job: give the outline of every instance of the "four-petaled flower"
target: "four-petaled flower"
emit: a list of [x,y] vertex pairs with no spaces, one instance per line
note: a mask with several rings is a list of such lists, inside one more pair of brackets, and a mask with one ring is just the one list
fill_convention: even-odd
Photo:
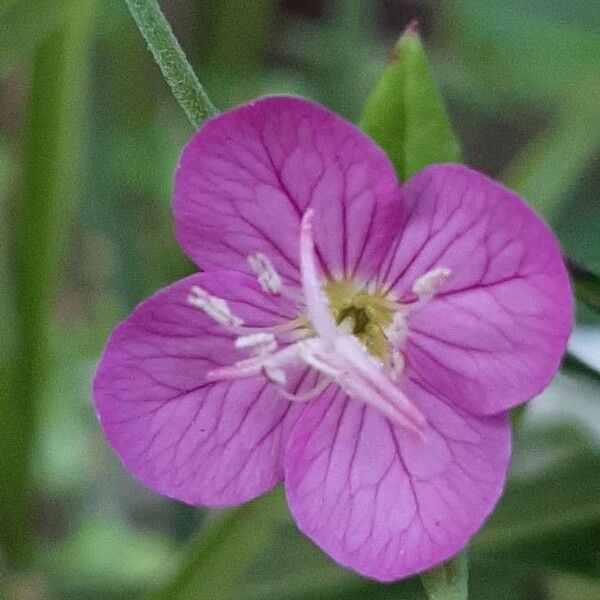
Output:
[[572,296],[559,248],[550,230],[518,196],[482,175],[459,165],[429,166],[400,187],[389,160],[373,142],[353,126],[313,103],[289,97],[270,97],[235,109],[210,120],[185,147],[176,175],[174,197],[176,235],[185,252],[206,271],[179,281],[144,302],[112,332],[93,383],[96,409],[108,441],[134,476],[157,492],[194,505],[225,506],[250,501],[283,481],[291,513],[300,529],[339,563],[378,580],[398,579],[423,570],[457,553],[483,524],[502,492],[512,447],[507,410],[541,392],[557,370],[572,324]]

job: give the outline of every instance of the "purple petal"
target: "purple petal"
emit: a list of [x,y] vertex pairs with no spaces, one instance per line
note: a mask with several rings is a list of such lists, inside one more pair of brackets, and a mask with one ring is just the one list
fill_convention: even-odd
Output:
[[284,278],[297,283],[299,258],[298,240],[300,217],[309,205],[315,209],[315,238],[319,259],[324,270],[337,275],[357,273],[362,278],[372,274],[392,240],[399,222],[397,178],[387,157],[372,141],[352,125],[314,103],[291,97],[269,97],[219,115],[207,123],[191,140],[183,152],[175,180],[174,208],[177,237],[182,247],[195,262],[207,270],[223,267],[248,272],[247,257],[256,252],[264,252]]
[[393,425],[376,410],[347,398],[340,390],[327,393],[309,406],[292,431],[285,454],[285,484],[290,510],[300,529],[336,561],[366,576],[385,581],[400,579],[427,569],[459,552],[482,525],[501,495],[511,451],[509,423],[506,414],[490,417],[475,417],[449,406],[415,384],[411,383],[406,391],[427,417],[429,424],[423,441]]
[[411,179],[402,189],[406,221],[380,273],[380,279],[401,298],[408,296],[415,280],[431,269],[442,266],[452,269],[452,274],[432,300],[409,316],[409,338],[405,348],[409,376],[434,388],[438,394],[467,410],[479,414],[494,414],[530,399],[547,385],[557,370],[573,323],[573,301],[567,274],[557,241],[547,226],[517,195],[482,175],[459,165],[440,165],[426,169]]
[[269,326],[295,316],[294,307],[282,298],[264,295],[255,281],[239,273],[217,272],[191,276],[162,290],[143,303],[115,329],[102,356],[94,382],[94,397],[97,413],[108,440],[128,470],[143,483],[157,492],[191,504],[206,505],[227,505],[241,503],[268,491],[282,480],[282,445],[301,408],[281,399],[273,385],[261,377],[225,382],[205,383],[206,371],[247,357],[233,346],[233,337],[199,310],[188,305],[187,296],[192,285],[200,286],[210,293],[226,299],[233,313],[243,318],[248,326]]

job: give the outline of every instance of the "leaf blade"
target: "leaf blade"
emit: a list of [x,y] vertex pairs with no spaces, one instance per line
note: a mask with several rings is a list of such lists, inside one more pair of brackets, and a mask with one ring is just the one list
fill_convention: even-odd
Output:
[[393,50],[390,61],[367,102],[358,125],[384,149],[392,161],[402,182],[429,164],[443,162],[459,162],[460,150],[431,72],[419,34],[417,24],[413,22],[400,38]]
[[421,581],[430,600],[467,600],[468,594],[468,573],[467,556],[466,552],[462,552],[460,555],[425,573],[421,577]]

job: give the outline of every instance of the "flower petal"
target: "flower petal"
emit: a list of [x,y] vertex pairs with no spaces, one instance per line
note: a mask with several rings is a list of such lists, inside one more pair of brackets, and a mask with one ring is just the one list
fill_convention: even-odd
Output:
[[283,277],[289,281],[299,282],[299,226],[302,215],[309,205],[315,209],[315,238],[319,260],[326,271],[337,276],[354,273],[366,277],[371,274],[391,242],[399,221],[398,206],[399,190],[396,176],[389,161],[381,149],[355,127],[314,103],[291,97],[268,97],[221,114],[205,124],[186,146],[181,158],[175,180],[174,209],[177,237],[182,247],[192,259],[204,269],[225,268],[248,272],[247,256],[259,252],[266,254]]
[[285,299],[263,295],[255,281],[240,273],[216,272],[191,276],[162,290],[136,308],[113,332],[99,364],[94,383],[94,397],[97,414],[110,444],[133,475],[155,491],[191,504],[206,505],[229,505],[247,501],[271,489],[282,480],[282,445],[301,408],[280,398],[274,386],[262,377],[212,383],[205,383],[206,371],[247,357],[233,345],[233,337],[199,310],[186,303],[190,288],[195,285],[227,301],[233,313],[243,318],[248,326],[269,326],[295,316],[293,307]]
[[440,165],[426,169],[411,179],[403,188],[403,206],[406,210],[406,221],[380,273],[380,281],[400,298],[411,294],[411,287],[420,276],[437,267],[451,268],[451,277],[442,284],[433,299],[409,315],[409,339],[405,346],[408,376],[434,387],[436,392],[464,409],[477,414],[494,414],[530,399],[547,385],[557,370],[573,323],[573,302],[567,274],[557,241],[547,226],[517,195],[482,175],[459,165]]
[[285,484],[290,510],[300,529],[336,561],[366,576],[385,581],[403,578],[427,569],[459,552],[482,525],[501,495],[510,456],[510,427],[507,415],[476,417],[450,407],[422,388],[410,383],[406,391],[425,414],[429,422],[423,441],[392,424],[375,409],[347,398],[340,390],[325,394],[306,409],[291,433],[285,455]]

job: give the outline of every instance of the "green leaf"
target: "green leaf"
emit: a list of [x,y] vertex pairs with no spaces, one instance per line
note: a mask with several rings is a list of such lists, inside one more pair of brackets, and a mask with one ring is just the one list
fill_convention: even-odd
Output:
[[207,531],[202,531],[198,539],[188,549],[183,562],[169,582],[149,596],[149,600],[190,600],[201,597],[213,600],[225,600],[230,598],[237,588],[242,575],[256,555],[269,545],[273,523],[283,511],[284,502],[281,488],[263,497],[228,512],[222,518],[211,524]]
[[154,532],[146,531],[132,524],[105,517],[97,516],[86,518],[62,540],[54,545],[48,559],[48,564],[57,579],[56,583],[80,597],[88,597],[85,591],[107,588],[111,593],[130,588],[141,588],[151,581],[166,575],[178,557],[177,550],[170,540]]
[[468,577],[467,556],[465,551],[457,557],[427,572],[421,576],[421,580],[424,587],[430,600],[466,600],[468,596]]
[[[521,456],[527,457],[530,469],[537,466],[536,474],[526,478],[513,476],[497,508],[484,529],[473,541],[471,547],[473,553],[483,553],[500,558],[522,561],[571,572],[598,575],[600,570],[597,558],[600,554],[600,480],[597,475],[600,470],[600,455],[576,440],[568,440],[569,447],[565,446],[564,431],[552,430],[544,432],[546,438],[545,447],[536,442],[530,447],[521,449]],[[562,447],[567,451],[558,461],[557,450]],[[531,443],[530,435],[520,443]],[[544,463],[552,466],[548,468],[540,468]],[[532,464],[535,458],[538,464]]]
[[299,531],[290,517],[281,512],[272,529],[268,545],[252,562],[236,591],[233,600],[324,600],[332,598],[339,600],[424,600],[425,596],[418,577],[389,584],[385,584],[368,580],[349,569],[342,568]]
[[359,126],[383,148],[394,164],[401,182],[429,164],[441,162],[457,162],[460,158],[459,147],[433,78],[423,46],[415,23],[412,23],[400,38],[392,52],[390,61],[366,104]]
[[588,98],[578,96],[576,101],[562,108],[554,117],[549,127],[518,154],[511,166],[501,178],[508,186],[514,189],[520,194],[547,220],[554,224],[559,214],[566,195],[582,175],[593,159],[594,152],[600,142],[600,101],[592,96]]
[[561,367],[562,371],[576,375],[586,376],[595,382],[596,384],[600,383],[600,373],[594,368],[574,354],[570,352],[568,352],[563,360]]
[[0,486],[0,544],[4,561],[12,567],[27,567],[35,558],[30,519],[35,492],[32,478],[33,448],[36,441],[40,410],[49,373],[48,347],[49,325],[61,271],[64,246],[77,196],[78,178],[83,169],[81,162],[81,148],[91,27],[94,0],[80,1],[70,5],[65,27],[55,32],[36,52],[33,65],[29,104],[25,119],[21,195],[11,222],[11,297],[17,310],[12,324],[17,342],[11,356],[13,362],[8,394],[0,396],[0,437],[3,447],[0,457],[0,481],[11,481],[9,486]]
[[600,276],[587,269],[582,266],[577,264],[572,261],[568,261],[568,266],[574,286],[576,297],[590,308],[596,311],[600,312]]
[[556,574],[549,577],[548,587],[550,591],[549,600],[590,600],[600,598],[600,582],[596,579],[578,577],[572,575]]
[[77,3],[76,0],[8,0],[0,1],[0,80],[5,77],[20,60],[27,57],[55,31],[65,23],[73,7]]
[[[452,3],[452,19],[460,28],[451,52],[453,62],[460,62],[464,64],[471,79],[475,80],[497,99],[512,102],[512,106],[524,99],[533,100],[539,108],[541,102],[561,102],[575,93],[578,100],[593,95],[588,92],[597,88],[600,58],[596,27],[592,24],[599,21],[599,3],[582,2],[585,27],[580,26],[573,18],[576,11],[574,3],[540,0],[537,9],[532,10],[531,3],[514,0],[503,2],[460,0]],[[569,17],[559,14],[561,12],[568,13]]]

